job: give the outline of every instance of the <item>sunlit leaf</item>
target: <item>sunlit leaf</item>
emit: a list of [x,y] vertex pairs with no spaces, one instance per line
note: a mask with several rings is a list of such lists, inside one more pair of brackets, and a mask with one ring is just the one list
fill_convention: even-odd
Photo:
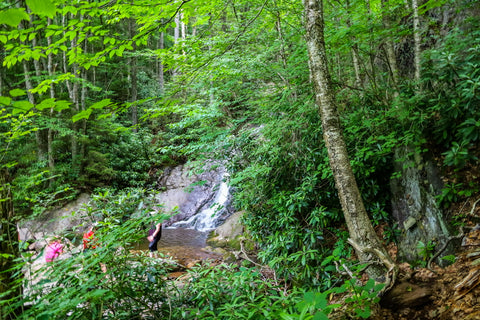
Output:
[[11,101],[11,98],[2,96],[0,96],[0,104],[7,105],[9,105]]
[[13,113],[18,113],[23,112],[21,113],[27,112],[34,107],[34,105],[28,101],[24,100],[20,101],[16,101],[13,103],[13,107],[14,107]]
[[88,119],[91,113],[92,113],[92,109],[89,109],[82,111],[78,113],[72,117],[72,121],[74,122],[78,121],[82,119]]
[[9,92],[12,97],[17,97],[26,95],[26,91],[22,89],[12,89],[14,90],[10,90],[10,92]]
[[3,23],[16,28],[20,23],[23,19],[24,20],[30,21],[30,19],[24,8],[11,8],[13,9],[8,9],[4,11],[0,11],[0,21]]
[[50,99],[43,100],[42,102],[35,106],[39,110],[49,109],[54,107],[55,105],[55,100],[54,98],[50,98]]
[[47,16],[48,17],[52,18],[55,16],[56,12],[56,8],[52,1],[48,0],[26,0],[27,4],[34,14]]

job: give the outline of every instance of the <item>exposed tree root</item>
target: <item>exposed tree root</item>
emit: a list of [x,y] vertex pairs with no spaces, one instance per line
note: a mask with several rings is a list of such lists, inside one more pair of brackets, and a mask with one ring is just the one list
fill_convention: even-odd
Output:
[[348,241],[356,250],[366,253],[369,253],[377,257],[380,261],[368,261],[365,263],[371,264],[376,263],[383,264],[387,270],[385,277],[385,286],[379,293],[380,296],[390,290],[394,285],[397,277],[398,271],[398,267],[392,260],[385,256],[381,251],[377,249],[367,248],[362,247],[353,240],[354,239],[349,238]]

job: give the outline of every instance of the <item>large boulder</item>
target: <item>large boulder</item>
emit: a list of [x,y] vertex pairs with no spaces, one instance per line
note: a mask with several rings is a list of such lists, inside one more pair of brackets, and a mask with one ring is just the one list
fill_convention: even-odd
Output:
[[240,211],[236,212],[226,219],[224,223],[213,231],[212,232],[207,240],[207,244],[212,247],[223,248],[234,250],[241,250],[240,242],[245,240],[243,236],[244,234],[244,225],[240,222],[244,212]]

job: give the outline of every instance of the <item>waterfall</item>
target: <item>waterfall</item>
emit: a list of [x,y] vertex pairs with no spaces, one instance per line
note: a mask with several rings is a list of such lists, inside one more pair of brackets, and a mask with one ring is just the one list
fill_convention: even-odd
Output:
[[[175,222],[171,227],[182,228],[191,228],[200,231],[204,232],[212,230],[217,227],[217,223],[219,219],[227,209],[226,207],[228,203],[230,189],[227,183],[222,179],[216,191],[213,201],[200,209],[198,213],[191,217],[187,220]],[[224,177],[228,174],[224,174],[223,177]]]

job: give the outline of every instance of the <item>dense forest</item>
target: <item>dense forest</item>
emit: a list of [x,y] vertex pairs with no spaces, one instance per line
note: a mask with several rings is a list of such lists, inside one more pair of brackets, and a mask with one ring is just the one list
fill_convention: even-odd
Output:
[[[405,262],[410,270],[440,269],[459,260],[460,239],[478,222],[480,128],[480,3],[473,0],[398,0],[298,1],[276,0],[151,0],[109,1],[22,0],[0,2],[0,319],[359,319],[380,316],[379,303],[399,282]],[[201,265],[189,270],[189,280],[180,285],[168,280],[169,269],[146,257],[130,257],[126,248],[141,237],[138,230],[152,221],[150,195],[156,193],[156,181],[168,167],[187,163],[193,172],[202,172],[212,160],[227,166],[235,210],[244,212],[245,236],[255,244],[255,260],[235,264]],[[103,226],[99,236],[104,245],[94,254],[62,261],[42,271],[47,279],[37,287],[26,287],[24,276],[29,256],[18,239],[17,225],[76,199],[82,193],[91,194],[95,204],[85,210],[92,219],[101,215]],[[454,319],[453,310],[444,309],[442,319]],[[99,261],[107,265],[107,273],[97,269]],[[414,176],[424,188],[413,186]],[[430,318],[441,319],[438,311]]]

